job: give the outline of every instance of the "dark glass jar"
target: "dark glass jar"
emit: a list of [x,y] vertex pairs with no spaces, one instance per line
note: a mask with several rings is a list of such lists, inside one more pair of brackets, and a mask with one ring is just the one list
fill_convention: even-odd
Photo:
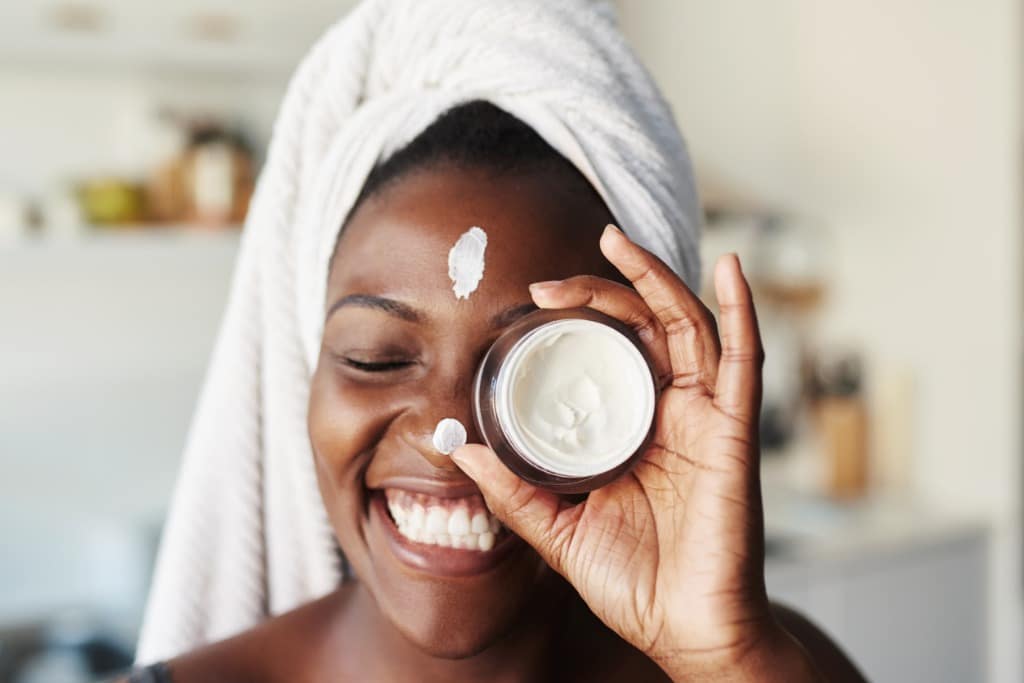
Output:
[[477,429],[486,443],[513,472],[530,483],[559,493],[581,493],[601,487],[631,469],[652,437],[658,388],[650,356],[628,325],[590,308],[538,310],[519,319],[494,342],[479,366],[473,386],[473,411]]

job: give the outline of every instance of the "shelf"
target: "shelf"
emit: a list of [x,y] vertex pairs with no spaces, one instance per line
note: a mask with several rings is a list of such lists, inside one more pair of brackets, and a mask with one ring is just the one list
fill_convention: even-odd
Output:
[[0,243],[0,253],[11,252],[70,250],[128,246],[157,247],[164,245],[178,245],[199,246],[216,245],[237,248],[241,233],[241,226],[217,228],[188,225],[172,225],[168,226],[125,226],[113,228],[92,228],[78,235],[68,236],[51,236],[44,233]]

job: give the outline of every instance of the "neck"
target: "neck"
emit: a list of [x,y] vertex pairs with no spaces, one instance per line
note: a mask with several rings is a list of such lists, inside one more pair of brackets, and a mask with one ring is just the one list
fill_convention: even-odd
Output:
[[[539,588],[537,597],[505,635],[479,653],[460,659],[446,659],[426,653],[407,640],[381,612],[369,591],[360,583],[350,588],[353,592],[345,610],[343,631],[349,644],[334,651],[349,658],[355,651],[366,668],[365,680],[416,680],[430,683],[456,681],[467,683],[479,681],[514,683],[550,680],[559,649],[558,644],[572,613],[578,612],[580,599],[560,577],[554,575]],[[341,669],[351,665],[351,661],[346,664],[339,662]],[[368,652],[374,653],[374,657],[365,657]]]

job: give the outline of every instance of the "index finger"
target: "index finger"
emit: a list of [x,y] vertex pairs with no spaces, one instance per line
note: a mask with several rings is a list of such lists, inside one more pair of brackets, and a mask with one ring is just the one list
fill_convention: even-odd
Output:
[[713,394],[718,370],[719,342],[713,316],[700,300],[666,264],[654,255],[631,241],[615,226],[609,225],[602,236],[600,245],[603,253],[633,285],[665,329],[673,377],[673,385],[681,388],[702,387],[709,395]]
[[645,345],[652,357],[660,386],[670,382],[673,375],[664,328],[637,291],[624,284],[589,275],[581,275],[554,282],[532,283],[529,290],[540,308],[568,308],[585,306],[606,314],[623,322],[631,328]]

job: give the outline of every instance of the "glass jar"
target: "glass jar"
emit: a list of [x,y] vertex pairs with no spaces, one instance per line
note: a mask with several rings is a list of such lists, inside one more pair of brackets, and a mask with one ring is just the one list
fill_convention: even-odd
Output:
[[618,320],[589,308],[539,310],[526,315],[507,329],[488,350],[477,371],[473,391],[473,409],[476,426],[484,441],[515,474],[532,484],[561,493],[581,493],[601,487],[631,469],[652,437],[658,388],[651,358],[632,330]]

